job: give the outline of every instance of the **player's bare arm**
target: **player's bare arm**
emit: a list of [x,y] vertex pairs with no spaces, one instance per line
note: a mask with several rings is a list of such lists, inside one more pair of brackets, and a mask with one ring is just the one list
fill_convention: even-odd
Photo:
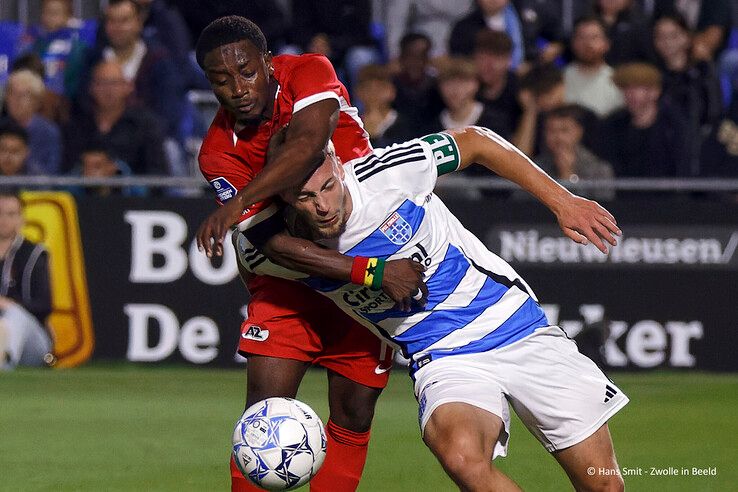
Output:
[[480,164],[501,176],[519,185],[538,199],[554,213],[562,230],[567,237],[580,244],[593,243],[603,254],[608,252],[605,242],[615,246],[617,242],[615,236],[622,234],[613,215],[598,203],[573,194],[550,177],[514,146],[490,130],[479,127],[468,127],[460,130],[450,131],[458,145],[461,157],[460,170],[474,163]]
[[[317,277],[323,277],[350,283],[353,264],[353,258],[321,246],[309,240],[292,236],[285,230],[274,235],[257,247],[274,263],[283,267]],[[389,260],[385,265],[381,289],[398,304],[399,308],[405,310],[409,308],[416,293],[420,291],[423,296],[421,305],[427,297],[427,288],[423,280],[424,266],[410,259]],[[238,262],[242,278],[247,278],[250,273]]]
[[269,159],[269,164],[229,201],[209,216],[200,226],[197,236],[198,245],[210,256],[214,254],[219,257],[222,253],[222,243],[228,228],[237,222],[243,211],[254,203],[267,199],[301,183],[320,163],[323,148],[335,129],[338,119],[339,109],[338,102],[334,99],[327,99],[310,105],[294,114],[288,130],[289,139],[276,157]]

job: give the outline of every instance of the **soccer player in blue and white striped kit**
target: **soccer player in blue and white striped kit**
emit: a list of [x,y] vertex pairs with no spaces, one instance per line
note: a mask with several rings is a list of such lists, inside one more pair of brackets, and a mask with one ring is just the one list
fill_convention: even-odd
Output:
[[[308,238],[355,258],[352,277],[363,277],[364,285],[310,277],[261,260],[254,273],[291,278],[322,292],[346,312],[409,357],[423,439],[461,490],[519,490],[518,486],[491,463],[494,457],[506,455],[510,429],[509,403],[529,430],[561,464],[577,490],[621,490],[623,486],[606,422],[629,401],[626,396],[591,360],[579,353],[576,346],[559,327],[550,325],[532,290],[510,265],[493,253],[458,221],[433,192],[438,176],[478,163],[524,187],[554,212],[564,233],[579,244],[591,241],[604,253],[620,231],[613,216],[598,204],[567,192],[507,141],[483,127],[472,127],[434,134],[382,149],[342,166],[329,145],[324,162],[303,185],[281,196],[290,207],[285,214],[276,213],[270,221],[286,220],[293,234]],[[427,292],[418,292],[417,301],[399,307],[378,287],[385,260],[410,257],[424,264]],[[260,238],[239,234],[235,242],[241,268],[248,271]],[[274,229],[264,224],[248,234]]]

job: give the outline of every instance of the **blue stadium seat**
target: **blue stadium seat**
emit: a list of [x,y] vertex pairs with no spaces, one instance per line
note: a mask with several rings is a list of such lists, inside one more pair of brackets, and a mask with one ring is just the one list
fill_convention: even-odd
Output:
[[8,21],[0,21],[0,85],[4,84],[15,56],[19,40],[24,31],[23,25],[19,23]]

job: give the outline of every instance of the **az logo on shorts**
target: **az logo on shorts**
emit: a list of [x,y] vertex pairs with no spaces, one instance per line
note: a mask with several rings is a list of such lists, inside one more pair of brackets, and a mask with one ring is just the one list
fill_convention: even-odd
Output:
[[241,337],[245,339],[248,339],[261,342],[266,340],[269,336],[269,330],[263,329],[256,325],[250,325],[247,329],[243,331]]

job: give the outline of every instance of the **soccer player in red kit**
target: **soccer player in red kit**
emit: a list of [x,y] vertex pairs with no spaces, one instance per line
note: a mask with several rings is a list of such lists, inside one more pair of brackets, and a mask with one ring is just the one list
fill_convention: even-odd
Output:
[[[255,24],[243,17],[230,16],[215,20],[202,32],[196,47],[198,64],[202,67],[221,106],[205,138],[199,156],[200,169],[214,189],[221,207],[205,221],[198,232],[198,244],[209,256],[222,254],[225,231],[236,223],[240,230],[271,227],[266,219],[280,210],[273,196],[303,181],[322,160],[322,150],[331,137],[341,158],[346,162],[372,151],[356,109],[350,105],[347,89],[340,83],[330,62],[319,54],[270,56],[263,34]],[[327,424],[328,449],[325,463],[311,483],[311,491],[355,491],[365,463],[371,422],[377,398],[387,382],[392,355],[390,349],[321,296],[296,283],[271,277],[245,278],[250,294],[248,317],[243,325],[238,351],[247,356],[247,406],[271,396],[294,397],[308,365],[319,364],[328,370],[330,417]],[[367,266],[365,260],[346,257],[306,241],[290,237],[286,232],[275,230],[266,235],[267,243],[256,245],[276,263],[325,277],[361,282],[357,265]],[[422,290],[422,267],[407,259],[386,263],[381,288],[401,305]],[[275,156],[267,156],[270,137],[287,124],[290,143]],[[231,460],[232,491],[258,490],[240,474]],[[250,262],[264,261],[264,257],[255,250]]]

